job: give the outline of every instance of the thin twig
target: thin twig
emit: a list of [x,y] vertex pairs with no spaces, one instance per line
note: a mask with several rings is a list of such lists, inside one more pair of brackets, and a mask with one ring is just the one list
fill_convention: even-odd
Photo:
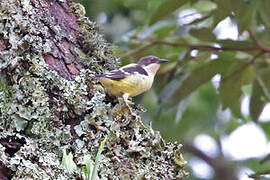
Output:
[[259,49],[255,47],[225,47],[227,46],[220,47],[208,45],[195,45],[184,43],[179,43],[164,41],[154,41],[152,42],[156,45],[163,45],[184,47],[189,48],[193,50],[194,49],[204,50],[213,51],[254,51]]
[[[248,31],[251,39],[253,40],[255,45],[254,46],[244,47],[239,47],[223,46],[219,47],[210,45],[197,45],[185,43],[170,42],[166,41],[161,41],[157,40],[153,41],[149,40],[149,43],[139,48],[132,51],[128,52],[121,57],[122,58],[124,58],[137,55],[145,51],[151,47],[154,46],[159,45],[163,45],[177,47],[183,47],[192,50],[196,49],[200,50],[209,51],[259,51],[263,54],[266,53],[270,53],[270,48],[264,47],[258,40],[255,36],[253,32],[249,29]],[[257,58],[256,56],[255,60]]]
[[[198,50],[213,51],[254,51],[259,50],[261,49],[256,46],[248,47],[230,47],[226,46],[220,47],[208,45],[196,45],[185,43],[180,43],[164,41],[149,41],[151,42],[139,48],[126,53],[120,57],[123,58],[134,56],[139,54],[145,51],[151,47],[154,46],[158,45],[162,45],[178,47],[184,47],[191,50],[198,49]],[[270,50],[269,51],[270,53]]]
[[255,35],[251,30],[252,29],[248,29],[248,32],[250,37],[254,42],[257,48],[264,52],[268,52],[269,53],[270,52],[270,48],[264,47],[258,40]]

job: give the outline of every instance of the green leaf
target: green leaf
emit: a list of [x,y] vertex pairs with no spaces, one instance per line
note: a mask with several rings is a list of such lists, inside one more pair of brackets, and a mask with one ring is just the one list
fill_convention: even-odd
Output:
[[214,10],[213,9],[212,15],[213,13],[213,19],[214,23],[213,21],[213,27],[217,26],[219,22],[226,18],[228,15],[229,14],[227,14],[220,9],[222,8],[218,8]]
[[[147,26],[143,28],[140,32],[138,32],[136,36],[140,38],[145,38],[151,36],[153,34],[157,34],[161,33],[166,35],[167,37],[169,33],[177,28],[177,21],[175,20],[167,20],[165,21],[161,21],[151,26]],[[159,37],[156,38],[159,39]]]
[[270,140],[270,122],[259,122],[259,124],[263,129],[268,139]]
[[198,2],[198,0],[190,0],[191,5],[192,5]]
[[234,4],[233,5],[232,0],[223,0],[219,1],[216,1],[217,6],[218,6],[217,10],[218,10],[224,14],[226,14],[228,16],[231,12],[233,8]]
[[160,5],[154,13],[152,17],[151,18],[149,25],[151,25],[162,19],[170,14],[188,2],[190,1],[188,0],[166,0],[165,2]]
[[238,41],[226,39],[227,40],[216,40],[215,42],[219,44],[223,47],[224,47],[228,46],[226,47],[238,48],[240,47],[245,48],[249,48],[254,46],[254,42],[252,41],[246,41],[248,40],[242,41]]
[[175,120],[177,124],[180,120],[181,120],[182,116],[186,109],[189,102],[189,98],[187,98],[185,99],[178,104],[178,106],[176,114],[176,120]]
[[237,23],[238,28],[240,33],[241,33],[245,30],[247,30],[251,25],[255,17],[257,6],[258,1],[248,1],[240,0],[234,1],[236,0],[221,0],[216,2],[218,6],[219,7],[215,10],[214,17],[214,24],[218,24],[220,21],[226,17],[234,17]]
[[[177,90],[177,89],[181,83],[182,80],[184,76],[184,70],[181,71],[183,72],[178,73],[173,80],[172,80],[168,83],[166,85],[162,90],[160,94],[159,93],[159,97],[158,101],[159,105],[167,104],[168,103],[172,103],[171,100],[171,98],[173,95]],[[176,103],[178,102],[173,102]],[[159,109],[161,108],[160,106]]]
[[194,37],[195,37],[200,40],[205,41],[214,41],[216,40],[216,36],[213,34],[211,29],[207,28],[202,28],[198,29],[192,29],[190,30],[190,34]]
[[[184,78],[180,79],[180,82],[177,81],[177,79],[168,84],[163,90],[161,94],[166,94],[171,97],[166,99],[168,99],[165,103],[170,103],[174,104],[177,103],[185,98],[202,85],[207,82],[211,80],[212,77],[219,73],[223,74],[224,73],[230,69],[234,63],[234,59],[227,59],[219,58],[221,59],[214,60],[207,63],[201,66],[194,70],[190,73]],[[169,92],[173,89],[173,93]],[[175,85],[177,85],[176,88],[175,87],[174,89]],[[165,96],[160,96],[163,97]]]
[[259,81],[254,81],[252,89],[252,93],[249,108],[250,114],[253,120],[253,121],[257,122],[260,115],[266,103],[263,91],[261,87],[258,82]]
[[106,141],[107,138],[105,137],[103,141],[101,141],[97,154],[95,160],[95,164],[92,159],[90,155],[85,155],[83,161],[85,164],[86,165],[82,167],[82,176],[84,180],[98,180],[98,168],[100,163],[101,155],[102,152],[104,148]]
[[177,26],[176,24],[171,24],[173,25],[169,25],[159,28],[161,29],[156,30],[154,34],[156,35],[156,39],[159,39],[160,40],[165,38],[169,36],[169,34],[176,30]]
[[202,14],[205,12],[209,12],[217,8],[217,4],[215,2],[207,0],[201,1],[201,0],[196,3],[192,5],[191,3],[191,8],[194,9]]
[[225,130],[225,134],[229,134],[228,135],[232,133],[235,129],[243,125],[245,123],[242,121],[231,120],[229,121],[228,122],[224,124]]
[[240,101],[236,101],[230,108],[232,115],[236,118],[240,119],[244,119],[243,115],[242,117],[241,108],[241,102]]
[[93,174],[94,163],[89,154],[88,154],[84,156],[83,161],[85,165],[85,166],[82,167],[82,171],[83,173],[82,175],[84,180],[91,180],[91,178]]
[[211,17],[211,13],[208,14],[200,18],[196,19],[186,25],[191,25],[199,23]]
[[216,3],[218,7],[214,10],[213,9],[214,25],[215,26],[221,21],[227,17],[231,15],[232,7],[233,4],[229,1],[231,0],[219,0],[221,1],[216,1]]
[[98,173],[97,173],[100,162],[101,156],[101,154],[104,148],[106,141],[107,137],[105,137],[103,141],[101,141],[97,154],[95,159],[95,163],[93,169],[93,173],[91,179],[92,180],[97,180],[98,178]]
[[61,163],[64,168],[69,172],[71,173],[77,170],[77,166],[73,160],[73,156],[71,152],[68,154],[67,155],[66,150],[63,150],[63,154],[62,161]]
[[270,30],[268,29],[266,29],[260,32],[256,33],[256,36],[259,42],[265,47],[269,47],[270,45]]
[[262,89],[267,100],[269,101],[270,99],[270,77],[269,79],[270,75],[270,70],[269,68],[265,68],[259,71],[259,76],[257,76],[257,78],[258,82]]
[[217,53],[219,61],[220,60],[221,60],[225,61],[229,63],[230,61],[230,65],[226,70],[220,71],[220,75],[221,74],[223,78],[228,76],[232,74],[232,72],[233,72],[237,69],[241,67],[245,64],[247,63],[246,59],[239,59],[236,57],[237,53],[235,52],[220,52],[222,53]]
[[[270,165],[270,161],[266,161],[266,162],[262,164],[260,160],[261,159],[255,158],[249,158],[249,159],[241,161],[240,163],[239,161],[239,165],[247,167],[251,169],[256,172],[260,172],[269,170]],[[265,178],[264,180],[266,180]]]
[[239,30],[240,33],[244,32],[243,31],[248,29],[251,25],[253,20],[254,20],[255,16],[255,14],[257,6],[256,1],[250,2],[252,1],[248,2],[237,0],[239,1],[230,0],[233,5],[233,12],[235,15],[237,23]]
[[240,97],[242,93],[241,87],[244,85],[246,85],[252,82],[256,76],[255,69],[254,65],[248,64],[243,65],[243,66],[236,70],[229,76],[223,79],[222,79],[219,90],[220,92],[223,108],[224,109],[231,107],[240,100]]
[[259,11],[263,21],[264,22],[266,26],[270,27],[270,1],[268,0],[261,0],[260,5],[260,9]]
[[[268,153],[268,155],[261,160],[260,163],[263,164],[267,162],[268,161],[270,161],[270,153]],[[269,172],[268,174],[270,174]]]

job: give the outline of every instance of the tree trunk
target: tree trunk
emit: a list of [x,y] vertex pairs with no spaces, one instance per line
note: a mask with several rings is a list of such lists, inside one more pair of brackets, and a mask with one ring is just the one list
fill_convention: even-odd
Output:
[[[94,161],[101,141],[106,137],[106,144],[99,161],[98,177],[102,179],[182,179],[187,175],[182,166],[184,162],[180,150],[181,146],[175,143],[165,143],[158,132],[153,131],[151,127],[142,123],[140,119],[136,119],[114,98],[104,94],[103,90],[93,76],[105,70],[111,70],[117,68],[119,64],[116,57],[112,54],[111,48],[98,31],[98,26],[84,17],[84,8],[79,4],[75,4],[68,0],[0,0],[0,7],[0,156],[0,179],[82,179],[85,174],[82,170],[86,163],[85,158],[89,157]],[[70,152],[74,158],[62,163],[64,150]],[[75,168],[67,167],[75,164]]]

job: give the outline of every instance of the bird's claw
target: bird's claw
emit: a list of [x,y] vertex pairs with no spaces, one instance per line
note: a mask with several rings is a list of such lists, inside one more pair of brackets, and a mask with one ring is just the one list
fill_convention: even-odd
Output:
[[135,117],[136,119],[140,119],[140,115],[139,117],[135,112],[134,113],[130,105],[134,105],[135,103],[127,99],[129,98],[128,94],[124,94],[123,97],[124,102],[127,108],[129,109],[131,116]]

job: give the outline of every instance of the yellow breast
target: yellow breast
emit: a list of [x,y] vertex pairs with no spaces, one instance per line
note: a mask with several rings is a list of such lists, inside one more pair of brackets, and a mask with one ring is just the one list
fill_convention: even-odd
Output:
[[130,96],[133,97],[138,95],[150,89],[152,85],[154,78],[154,76],[150,75],[147,76],[138,74],[134,74],[134,75],[127,76],[127,77],[121,80],[112,80],[107,78],[101,77],[100,80],[104,87],[106,87],[110,94],[117,96],[121,96],[126,93]]

